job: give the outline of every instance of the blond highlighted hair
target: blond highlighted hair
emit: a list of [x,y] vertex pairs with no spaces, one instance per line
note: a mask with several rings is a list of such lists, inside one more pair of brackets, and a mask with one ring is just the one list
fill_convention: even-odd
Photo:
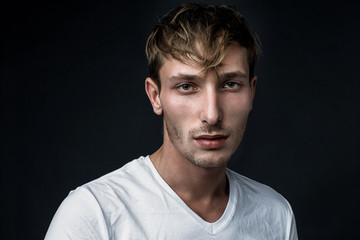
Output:
[[254,68],[260,50],[258,37],[248,24],[244,18],[239,14],[234,6],[214,6],[194,3],[191,3],[178,7],[166,14],[154,28],[149,37],[146,44],[146,54],[148,59],[149,75],[156,83],[160,90],[161,86],[159,77],[159,73],[164,58],[173,58],[184,63],[192,62],[200,66],[205,70],[217,67],[223,59],[229,45],[236,44],[247,49],[250,79],[254,74]]

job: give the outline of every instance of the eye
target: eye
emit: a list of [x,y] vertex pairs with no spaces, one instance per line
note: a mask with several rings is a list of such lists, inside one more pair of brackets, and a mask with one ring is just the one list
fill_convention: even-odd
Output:
[[224,88],[228,88],[232,89],[241,86],[237,83],[235,82],[228,82],[224,84]]
[[188,92],[194,90],[195,88],[193,85],[189,84],[185,83],[187,84],[182,84],[178,86],[179,91],[184,92]]

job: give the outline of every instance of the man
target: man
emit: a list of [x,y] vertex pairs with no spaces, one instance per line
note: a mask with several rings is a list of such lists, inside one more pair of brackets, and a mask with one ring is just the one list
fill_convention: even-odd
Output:
[[163,116],[164,131],[163,145],[152,155],[136,159],[115,171],[78,188],[67,197],[59,208],[49,228],[46,239],[297,239],[297,235],[294,217],[290,205],[282,196],[270,188],[227,169],[227,163],[241,142],[255,93],[256,79],[254,68],[259,49],[256,36],[244,19],[238,14],[235,8],[227,6],[211,6],[196,4],[187,4],[173,10],[164,17],[149,36],[146,47],[150,75],[145,82],[145,89],[155,113]]

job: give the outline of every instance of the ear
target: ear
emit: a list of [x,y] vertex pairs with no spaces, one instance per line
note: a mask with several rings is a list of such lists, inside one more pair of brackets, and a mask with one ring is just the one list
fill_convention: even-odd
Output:
[[253,102],[255,95],[256,87],[257,77],[255,74],[255,77],[254,75],[250,81],[251,98],[251,111],[253,107],[252,101]]
[[160,98],[160,94],[159,89],[156,83],[149,77],[145,79],[145,89],[148,97],[152,105],[153,109],[153,110],[157,115],[161,115],[162,113],[162,108]]
[[252,96],[252,100],[254,100],[256,88],[257,77],[255,74],[255,77],[254,75],[250,81],[250,87]]

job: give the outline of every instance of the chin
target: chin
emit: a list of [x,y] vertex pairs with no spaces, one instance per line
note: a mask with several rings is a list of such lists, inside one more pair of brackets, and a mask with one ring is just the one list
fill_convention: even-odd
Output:
[[201,156],[197,156],[189,154],[186,155],[186,159],[193,164],[199,167],[204,168],[219,168],[226,167],[231,157],[231,155],[220,155],[212,153],[208,154],[204,153],[205,154],[201,154]]

